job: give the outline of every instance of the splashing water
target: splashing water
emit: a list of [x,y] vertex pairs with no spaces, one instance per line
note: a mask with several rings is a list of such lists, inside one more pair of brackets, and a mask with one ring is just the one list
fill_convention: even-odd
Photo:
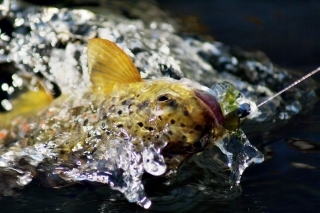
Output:
[[165,163],[164,157],[160,154],[160,149],[156,150],[152,147],[148,147],[150,148],[145,148],[143,152],[143,163],[145,171],[149,173],[150,174],[157,176],[164,174],[167,168],[166,164]]
[[[49,162],[48,172],[50,176],[58,176],[67,183],[82,181],[98,182],[108,184],[111,188],[122,192],[128,201],[136,203],[145,208],[151,207],[151,201],[146,195],[142,181],[142,175],[146,172],[152,175],[157,176],[163,175],[167,169],[164,157],[161,153],[161,149],[165,147],[165,143],[151,144],[138,151],[130,138],[116,138],[108,141],[110,143],[102,143],[103,139],[92,138],[87,141],[88,144],[95,142],[96,151],[92,153],[88,152],[84,149],[79,156],[76,155],[73,160],[77,166],[65,164],[61,159],[56,160],[58,156],[54,149],[61,143],[65,143],[73,137],[69,134],[65,133],[64,135],[60,135],[60,139],[50,140],[43,144],[37,144],[24,148],[19,151],[8,151],[2,154],[0,158],[0,172],[6,174],[10,173],[15,181],[14,185],[6,186],[9,194],[11,189],[28,184],[32,179],[36,168]],[[228,161],[222,167],[228,166],[231,170],[231,174],[229,178],[229,185],[230,189],[228,193],[232,194],[235,192],[231,188],[239,184],[242,172],[253,162],[258,163],[263,162],[263,155],[254,147],[249,143],[241,129],[227,134],[214,144],[227,156]],[[211,172],[220,170],[219,165],[212,162],[216,161],[212,157],[204,155],[202,159]],[[208,173],[206,176],[213,176],[213,180],[219,185],[225,185],[219,179],[215,180],[213,174]],[[217,197],[228,197],[228,195],[222,196],[221,192],[217,192]],[[91,129],[92,132],[99,132],[99,127]],[[199,188],[207,188],[206,183],[203,183]],[[194,156],[196,158],[202,156],[202,153]],[[177,173],[179,177],[184,175],[181,173]],[[211,154],[215,155],[215,150]],[[81,150],[80,144],[78,147]]]
[[[132,143],[128,140],[115,140],[110,142],[109,147],[99,147],[99,151],[94,154],[91,161],[75,169],[64,171],[62,172],[65,180],[72,181],[81,181],[85,180],[95,182],[99,182],[109,184],[112,189],[115,189],[123,193],[129,202],[135,202],[145,208],[150,208],[151,202],[145,194],[143,185],[141,179],[145,168],[155,173],[159,170],[164,171],[161,166],[157,167],[153,165],[151,169],[149,164],[157,164],[156,160],[150,158],[150,154],[153,158],[156,154],[147,150],[143,151],[143,154],[135,151]],[[148,159],[143,159],[145,155]]]
[[[58,122],[48,123],[46,129],[39,131],[31,122],[29,126],[36,129],[33,133],[34,144],[26,147],[13,146],[12,150],[2,149],[0,155],[0,188],[6,194],[10,194],[12,189],[28,184],[36,174],[36,169],[45,167],[48,176],[57,177],[66,182],[88,181],[109,184],[111,188],[122,192],[130,202],[135,202],[145,208],[150,208],[151,201],[146,195],[142,181],[142,176],[145,172],[155,176],[166,174],[167,166],[161,151],[166,144],[152,143],[139,150],[135,148],[136,145],[130,137],[116,137],[111,139],[101,136],[101,125],[95,120],[94,115],[88,118],[90,125],[82,125],[79,129],[74,128],[71,134],[65,130],[74,124],[65,124],[72,116],[71,110],[78,109],[74,106],[65,106],[56,114]],[[264,158],[248,141],[242,131],[238,130],[237,132],[231,132],[215,143],[228,158],[227,166],[231,169],[230,186],[239,184],[241,175],[245,168],[253,162],[261,162]],[[60,54],[60,49],[54,49],[50,56],[49,64],[52,68],[53,74],[46,77],[59,83],[63,91],[75,90],[74,88],[86,88],[88,81],[84,81],[80,75],[75,69],[64,69],[68,73],[60,72],[62,64],[72,65],[70,57],[76,54],[72,53],[82,51],[82,47],[75,44],[68,43],[67,48],[68,54]],[[238,96],[230,86],[225,87],[217,84],[220,89],[215,96],[220,98],[221,103],[232,107],[223,107],[225,115],[231,111],[243,101],[247,102],[247,100],[234,98],[230,99],[229,96]],[[59,159],[58,148],[61,144],[66,144],[72,141],[76,141],[72,149],[73,155],[70,160]],[[18,53],[17,49],[24,49],[17,43],[16,47],[12,42],[12,58],[21,65],[20,59],[25,57],[13,57]],[[86,139],[85,143],[80,143],[80,129],[95,136]],[[52,129],[61,132],[57,137],[49,140]],[[220,170],[219,164],[206,165],[212,170]],[[73,123],[83,123],[83,119],[78,116]],[[59,9],[46,11],[50,14],[57,14]],[[93,151],[84,147],[94,144]],[[204,159],[210,159],[208,164],[215,160],[205,155]],[[40,72],[47,73],[41,68],[47,68],[39,65]],[[88,105],[88,103],[77,103],[77,107],[83,105]],[[67,64],[60,56],[66,55]],[[175,69],[181,77],[180,68]],[[55,42],[47,42],[50,47]],[[24,40],[27,46],[31,42]],[[185,46],[183,41],[181,39],[181,46]],[[21,132],[20,140],[25,133]],[[40,144],[35,141],[46,141]],[[216,181],[218,185],[225,183]],[[126,24],[122,29],[128,29]],[[156,61],[154,66],[160,65]],[[127,36],[131,33],[122,33]],[[31,16],[39,13],[33,12]],[[189,68],[193,71],[199,69]],[[68,26],[62,24],[56,26]],[[202,153],[194,157],[204,155]],[[41,35],[34,32],[34,35]],[[162,59],[166,57],[156,57]],[[80,99],[85,102],[85,98]],[[107,139],[109,143],[104,143]],[[177,67],[173,65],[168,67]]]
[[[117,190],[124,194],[128,201],[136,203],[145,208],[151,207],[151,201],[145,193],[142,177],[145,172],[155,176],[165,175],[168,169],[163,155],[161,151],[167,144],[162,141],[154,141],[137,148],[137,141],[121,128],[107,135],[103,126],[104,120],[99,120],[99,107],[101,103],[94,106],[89,103],[77,103],[65,101],[64,107],[59,110],[50,110],[55,116],[48,120],[46,129],[38,131],[37,126],[30,123],[31,128],[35,128],[30,139],[35,143],[23,148],[18,144],[12,146],[11,150],[2,149],[0,159],[0,172],[10,176],[14,182],[0,188],[5,193],[10,194],[12,189],[27,185],[35,175],[37,169],[45,167],[46,176],[55,177],[64,181],[62,185],[82,181],[97,182],[107,184],[113,189]],[[252,162],[259,163],[263,161],[263,156],[256,148],[251,145],[242,131],[238,129],[231,132],[227,131],[221,140],[209,142],[216,145],[227,158],[226,165],[216,164],[211,156],[203,155],[203,153],[196,154],[194,161],[198,163],[197,157],[201,155],[200,160],[206,163],[205,167],[211,172],[203,176],[211,176],[210,180],[224,186],[225,184],[220,177],[219,170],[227,166],[231,172],[227,186],[230,190],[215,191],[215,197],[228,197],[235,192],[231,188],[238,185],[243,172]],[[230,84],[223,83],[215,85],[213,90],[208,92],[214,93],[220,102],[225,114],[233,110],[243,102],[248,101]],[[84,109],[92,106],[94,113],[85,115],[89,118],[86,125],[82,116],[71,118],[72,111],[77,109],[79,115],[82,115],[80,106]],[[65,160],[59,154],[62,144],[75,143],[71,146],[72,152],[65,156],[69,159]],[[198,186],[207,190],[199,190],[208,195],[211,188],[205,182]],[[48,134],[53,130],[61,132],[51,139],[47,140]],[[176,174],[178,179],[184,176],[183,172],[171,171],[171,174]],[[92,135],[81,142],[81,134]],[[75,119],[69,124],[65,119]],[[68,131],[75,122],[78,126],[72,126],[72,132]],[[22,131],[21,140],[25,137]],[[220,178],[215,180],[215,174]],[[216,151],[210,153],[215,155]]]
[[221,140],[216,143],[216,147],[217,145],[223,153],[227,156],[228,160],[228,165],[231,169],[230,182],[232,184],[239,184],[241,176],[244,171],[247,167],[253,163],[259,163],[263,162],[264,158],[263,154],[254,147],[250,143],[241,129],[238,129],[237,131],[228,135]]

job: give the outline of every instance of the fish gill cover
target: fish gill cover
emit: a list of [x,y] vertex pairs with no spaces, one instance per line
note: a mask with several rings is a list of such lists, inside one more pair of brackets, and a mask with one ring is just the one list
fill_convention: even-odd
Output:
[[[275,66],[261,53],[251,53],[233,49],[216,41],[210,42],[194,35],[179,33],[178,24],[166,16],[150,1],[138,1],[133,10],[137,17],[129,19],[112,11],[123,6],[115,1],[106,1],[104,9],[91,8],[94,13],[87,10],[32,6],[14,2],[9,6],[6,1],[1,6],[2,17],[12,28],[1,27],[0,45],[1,75],[9,76],[6,82],[2,82],[2,109],[10,111],[12,96],[15,92],[29,88],[33,78],[29,81],[25,81],[19,75],[35,76],[43,81],[59,94],[70,94],[69,102],[54,111],[62,123],[68,123],[68,119],[73,118],[71,109],[81,106],[95,107],[82,95],[88,91],[91,85],[87,64],[86,45],[88,40],[95,37],[107,39],[115,43],[128,55],[132,58],[143,79],[155,79],[165,76],[177,79],[186,78],[196,81],[208,87],[213,87],[210,91],[220,103],[224,116],[244,103],[249,103],[253,109],[257,104],[292,81],[293,75],[282,69]],[[158,144],[157,148],[152,143],[143,147],[142,151],[136,151],[134,143],[122,136],[110,140],[108,145],[101,144],[101,121],[96,119],[94,113],[88,116],[88,125],[83,125],[84,131],[90,133],[87,144],[99,144],[96,151],[88,150],[79,143],[74,146],[72,152],[81,151],[86,160],[75,154],[70,162],[59,164],[60,160],[49,163],[58,156],[54,150],[62,144],[79,140],[79,128],[67,132],[68,127],[54,123],[47,123],[48,129],[60,131],[59,137],[46,140],[48,131],[33,132],[33,139],[43,141],[30,146],[22,147],[17,146],[9,150],[2,144],[0,161],[1,179],[0,191],[5,195],[13,194],[12,189],[27,185],[37,172],[48,173],[48,177],[54,181],[63,182],[89,181],[107,183],[113,188],[121,191],[130,202],[135,202],[146,208],[150,207],[151,202],[145,193],[142,175],[146,172],[156,176],[165,173],[167,166],[161,151],[166,144]],[[263,161],[263,155],[249,142],[241,129],[225,132],[223,137],[216,140],[215,144],[186,160],[176,169],[169,171],[166,175],[167,179],[163,186],[187,187],[190,193],[201,193],[219,200],[233,198],[241,192],[239,184],[242,172],[253,162],[258,163]],[[289,119],[293,115],[300,112],[304,103],[304,109],[313,105],[316,93],[312,90],[305,91],[301,85],[288,92],[284,99],[278,97],[256,111],[244,125],[248,131],[260,131],[253,125],[267,123],[264,132],[277,121]],[[165,195],[153,198],[156,201],[168,202],[172,197]],[[79,123],[84,122],[81,117],[74,117]],[[7,131],[4,127],[0,132],[3,136]],[[20,141],[25,137],[20,131]],[[195,171],[202,170],[201,176]],[[35,126],[31,121],[27,126]],[[82,100],[76,103],[71,100]],[[14,67],[12,72],[8,67]],[[24,126],[18,121],[17,125]],[[154,14],[160,14],[157,18]]]

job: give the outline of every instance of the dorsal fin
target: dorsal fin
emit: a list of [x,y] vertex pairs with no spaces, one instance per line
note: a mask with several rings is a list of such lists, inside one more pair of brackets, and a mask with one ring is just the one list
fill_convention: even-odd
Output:
[[89,71],[93,91],[100,93],[110,93],[113,89],[114,85],[118,83],[133,83],[142,81],[142,79],[139,72],[128,55],[122,50],[114,43],[108,40],[97,38],[95,38],[88,41],[87,52]]
[[8,125],[12,120],[14,118],[18,116],[29,117],[35,114],[40,110],[45,107],[49,105],[54,99],[51,93],[46,89],[44,85],[39,82],[38,82],[36,86],[32,90],[28,90],[18,95],[17,97],[10,101],[11,107],[12,105],[12,110],[8,112],[0,113],[0,127],[3,125]]

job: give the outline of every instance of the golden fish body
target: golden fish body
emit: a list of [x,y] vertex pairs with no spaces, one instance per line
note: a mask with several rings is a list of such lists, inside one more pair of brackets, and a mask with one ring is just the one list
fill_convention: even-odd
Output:
[[[53,152],[60,155],[58,159],[68,161],[73,152],[81,150],[93,152],[100,144],[107,144],[111,140],[118,138],[129,140],[134,144],[135,150],[141,152],[143,148],[153,144],[159,148],[166,148],[162,151],[168,155],[168,165],[172,170],[176,168],[185,155],[199,151],[206,147],[212,141],[223,135],[223,127],[218,122],[210,110],[196,94],[199,90],[191,87],[183,82],[165,78],[159,80],[147,81],[131,84],[119,84],[114,86],[114,92],[106,95],[100,94],[85,94],[82,100],[71,98],[55,101],[46,109],[37,114],[36,118],[17,118],[6,129],[10,130],[2,141],[5,146],[1,151],[2,153],[8,150],[15,150],[41,143],[52,141],[59,145],[55,147]],[[96,137],[100,139],[90,143],[89,141]],[[221,113],[217,101],[217,112]]]
[[[88,58],[92,89],[91,93],[52,100],[52,98],[39,98],[39,101],[48,100],[49,104],[31,117],[26,113],[21,117],[13,118],[4,114],[0,117],[7,125],[0,130],[1,155],[0,160],[0,173],[9,174],[14,174],[17,178],[16,184],[11,185],[12,188],[27,184],[36,174],[44,172],[36,170],[42,164],[50,164],[47,172],[58,175],[60,179],[69,182],[85,180],[107,183],[112,187],[124,193],[130,202],[136,202],[147,209],[152,204],[144,193],[141,177],[144,171],[154,175],[161,175],[169,171],[175,170],[185,158],[196,152],[203,150],[206,146],[214,144],[216,140],[222,137],[227,130],[223,126],[237,128],[240,121],[233,116],[224,116],[219,104],[215,97],[211,94],[209,89],[189,80],[183,79],[179,81],[167,78],[147,81],[143,81],[129,57],[113,43],[102,39],[92,39],[88,44]],[[40,86],[37,91],[29,93],[19,99],[25,100],[38,94],[44,94]],[[24,112],[31,108],[26,106]]]

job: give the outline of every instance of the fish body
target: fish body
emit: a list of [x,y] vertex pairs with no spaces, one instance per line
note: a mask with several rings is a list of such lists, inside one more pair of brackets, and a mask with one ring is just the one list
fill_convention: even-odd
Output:
[[[134,202],[146,208],[152,204],[145,194],[141,179],[144,172],[157,176],[176,170],[184,159],[212,145],[228,131],[238,128],[240,121],[239,115],[226,115],[219,103],[210,89],[188,79],[175,80],[167,78],[146,81],[142,80],[138,71],[128,56],[112,42],[101,39],[91,39],[88,44],[88,60],[90,76],[92,87],[88,92],[67,97],[63,96],[55,100],[45,90],[42,86],[21,96],[13,105],[18,107],[13,115],[0,115],[3,124],[0,130],[0,177],[4,180],[9,175],[16,177],[9,187],[0,187],[3,193],[10,194],[10,189],[28,184],[32,178],[42,173],[47,173],[51,176],[68,183],[86,180],[104,183],[108,183],[111,187],[122,192],[130,202]],[[35,97],[37,102],[41,103],[41,108],[36,110],[25,101]],[[41,169],[43,164],[48,165],[45,170]],[[17,116],[19,112],[24,111],[23,116]]]

